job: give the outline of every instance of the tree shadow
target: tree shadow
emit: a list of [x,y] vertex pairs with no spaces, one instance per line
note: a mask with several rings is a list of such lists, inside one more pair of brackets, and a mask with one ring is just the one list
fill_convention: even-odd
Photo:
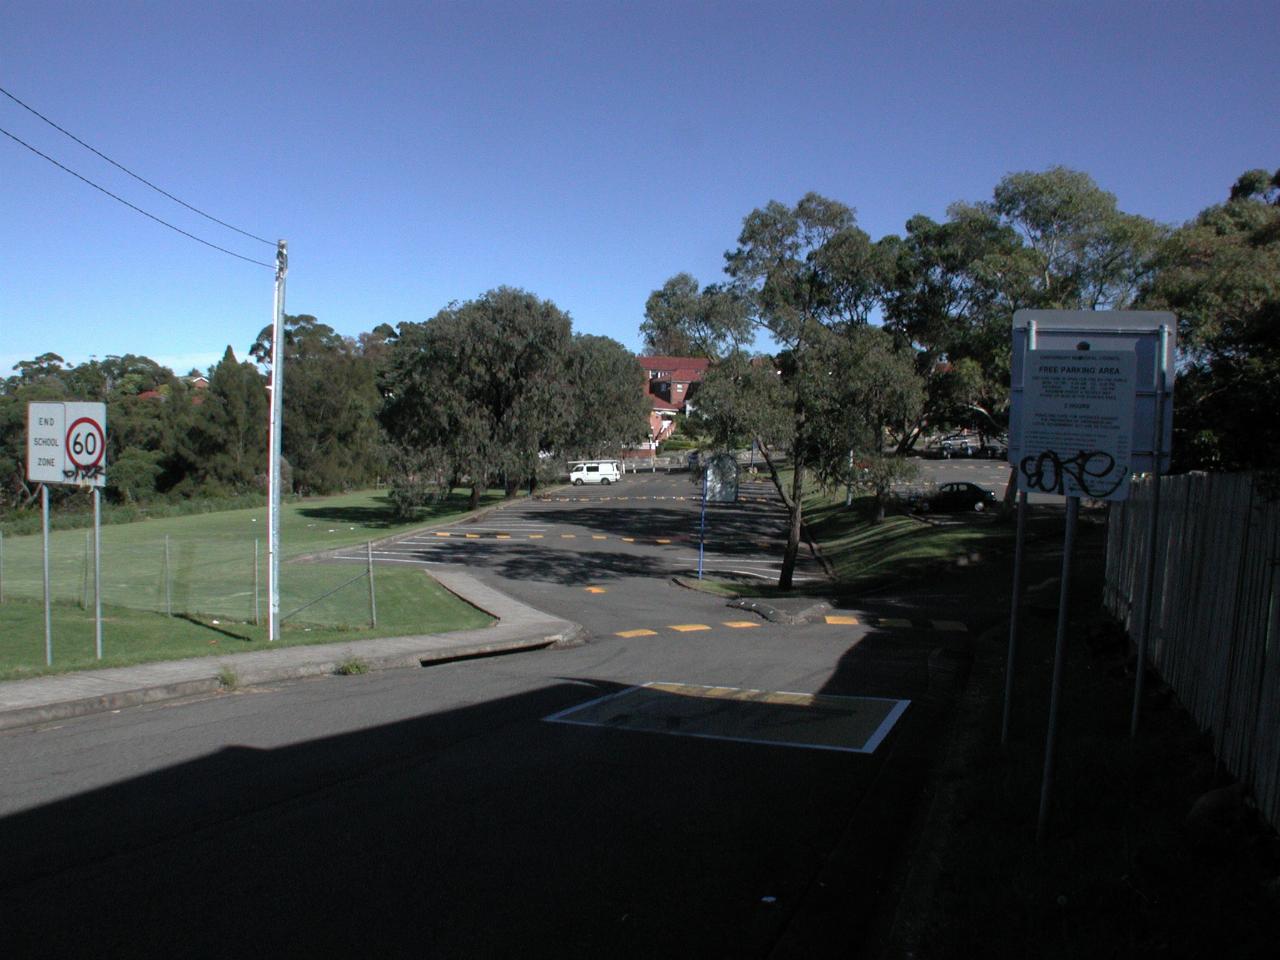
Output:
[[[559,680],[530,691],[272,749],[236,746],[0,819],[0,892],[6,905],[5,948],[12,956],[501,956],[651,957],[669,953],[673,943],[693,956],[750,956],[776,942],[791,912],[761,908],[761,891],[788,903],[800,900],[823,861],[824,838],[839,836],[873,772],[868,757],[546,723],[543,718],[624,688],[617,683]],[[370,696],[377,677],[326,679],[335,695]],[[225,715],[226,701],[184,706],[206,722]]]
[[251,643],[253,642],[253,638],[224,629],[219,626],[215,626],[189,613],[174,613],[173,617],[187,622],[193,625],[229,638]]

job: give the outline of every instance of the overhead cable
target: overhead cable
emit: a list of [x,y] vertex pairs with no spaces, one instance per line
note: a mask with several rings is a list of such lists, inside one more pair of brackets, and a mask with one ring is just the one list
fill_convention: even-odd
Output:
[[242,235],[269,245],[275,247],[275,243],[234,226],[200,210],[168,192],[125,167],[68,131],[0,86],[0,93],[5,96],[96,155],[142,183],[184,207],[218,224]]
[[140,208],[85,177],[27,143],[7,130],[0,128],[0,132],[29,150],[85,183],[124,205],[156,222],[206,246],[241,260],[275,270],[276,264],[256,260],[239,254],[198,237]]

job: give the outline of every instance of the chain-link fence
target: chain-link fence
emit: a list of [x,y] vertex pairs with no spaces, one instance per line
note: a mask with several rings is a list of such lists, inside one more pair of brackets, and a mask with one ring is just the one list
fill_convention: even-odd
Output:
[[[134,524],[101,527],[101,596],[103,604],[175,615],[222,618],[243,623],[263,623],[268,613],[266,539],[223,532],[197,536],[141,535]],[[368,569],[345,564],[291,563],[281,565],[280,606],[281,619],[323,626],[365,626],[370,622]],[[49,539],[49,584],[51,601],[92,609],[94,602],[94,556],[91,530],[57,531]],[[43,598],[43,557],[42,536],[0,537],[0,598]]]

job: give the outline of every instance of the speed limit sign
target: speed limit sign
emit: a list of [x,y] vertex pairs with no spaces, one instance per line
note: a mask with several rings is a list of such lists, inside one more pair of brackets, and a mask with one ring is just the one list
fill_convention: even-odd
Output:
[[81,417],[72,423],[67,432],[65,447],[67,457],[75,468],[81,471],[90,471],[101,464],[105,450],[105,433],[100,423],[89,417]]
[[64,403],[66,431],[63,450],[65,458],[64,471],[66,482],[102,487],[106,481],[106,409],[104,403]]

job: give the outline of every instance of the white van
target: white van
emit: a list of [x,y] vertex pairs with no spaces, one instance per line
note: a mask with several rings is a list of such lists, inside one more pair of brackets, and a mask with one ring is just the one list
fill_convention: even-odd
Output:
[[621,474],[619,461],[607,460],[588,461],[575,464],[572,468],[570,474],[570,480],[575,485],[581,485],[585,483],[598,483],[606,485],[619,481]]

